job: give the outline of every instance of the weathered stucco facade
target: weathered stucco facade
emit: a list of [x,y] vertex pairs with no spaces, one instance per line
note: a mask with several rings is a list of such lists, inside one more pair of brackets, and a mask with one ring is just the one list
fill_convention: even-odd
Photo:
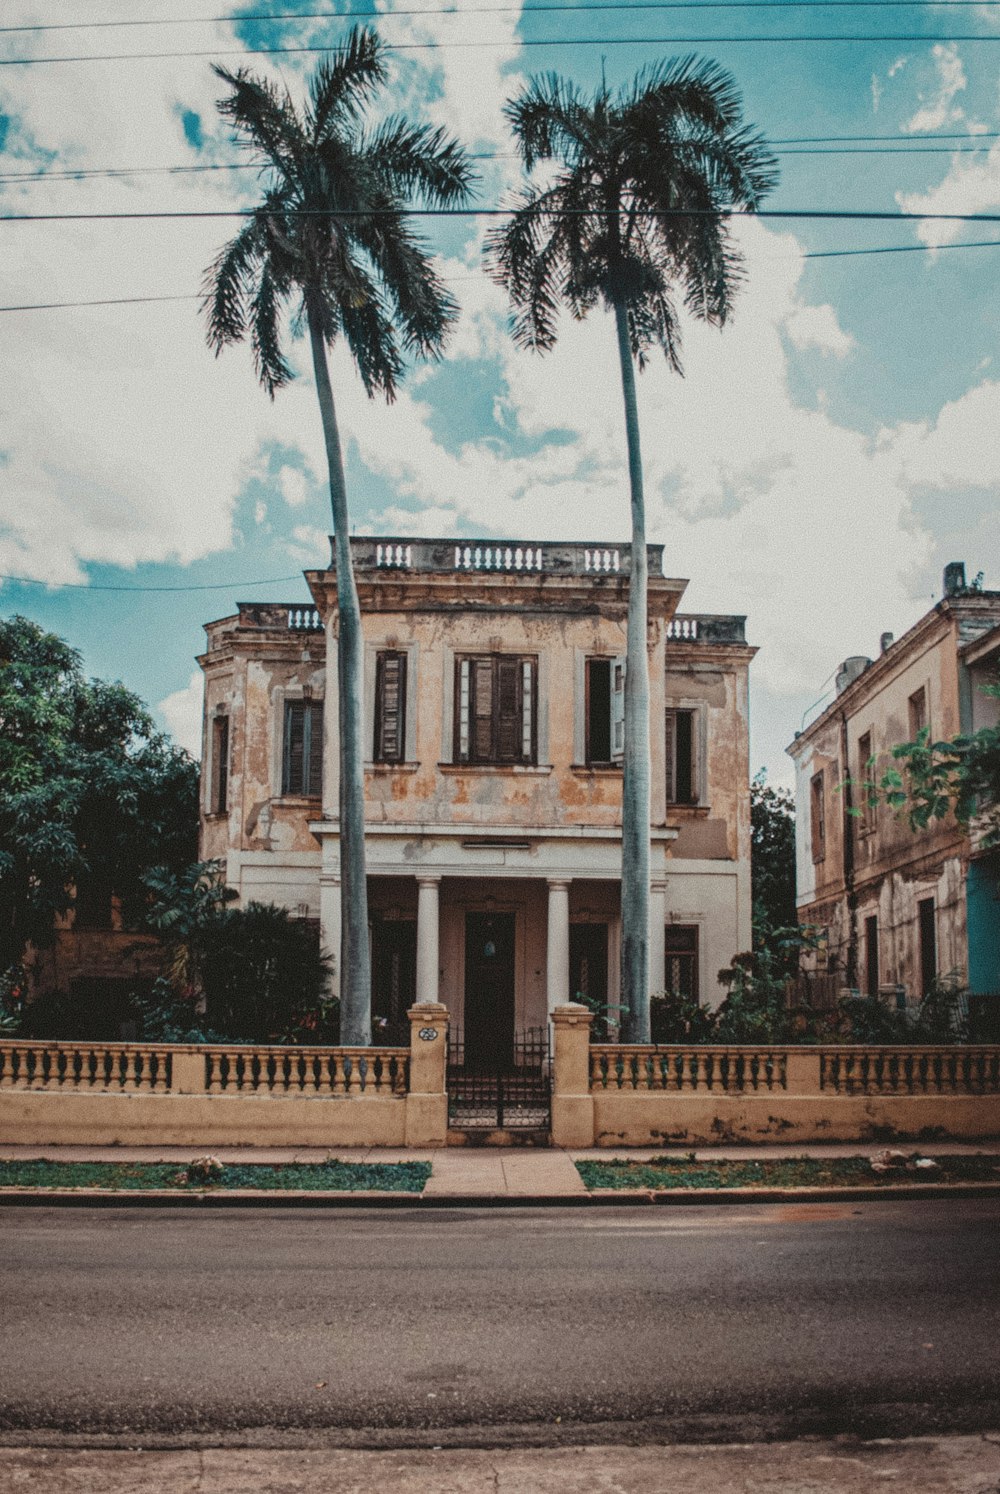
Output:
[[[580,991],[613,1007],[617,999],[621,820],[620,720],[627,599],[628,547],[365,540],[352,541],[365,633],[366,827],[376,1013],[396,1025],[411,1000],[442,1000],[460,1028],[483,1025],[486,1007],[502,1011],[502,1026],[540,1027],[553,1007]],[[323,944],[337,960],[340,947],[335,572],[306,573],[316,607],[251,604],[206,628],[202,855],[225,860],[227,880],[242,897],[278,901],[319,922]],[[651,693],[652,839],[651,982],[654,992],[679,983],[713,1004],[722,996],[716,973],[750,943],[748,665],[743,618],[675,615],[686,583],[662,576],[662,548],[651,546],[648,657]]]
[[953,976],[981,993],[1000,990],[1000,913],[997,858],[978,854],[969,837],[951,818],[914,832],[905,815],[867,804],[864,780],[877,780],[892,762],[891,749],[927,726],[934,741],[996,723],[998,702],[983,693],[982,686],[996,680],[1000,653],[1000,593],[965,589],[963,566],[947,567],[944,598],[899,640],[883,634],[881,657],[873,661],[860,656],[846,660],[837,676],[837,697],[787,748],[796,765],[798,918],[826,933],[820,948],[806,963],[841,975],[845,985],[874,995],[881,988],[919,1000],[933,979]]

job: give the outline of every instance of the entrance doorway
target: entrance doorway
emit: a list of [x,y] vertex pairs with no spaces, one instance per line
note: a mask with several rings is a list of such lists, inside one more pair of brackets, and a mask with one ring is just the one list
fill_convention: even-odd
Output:
[[409,1024],[407,1014],[416,997],[416,923],[412,920],[376,917],[372,922],[373,990],[372,1003],[373,1041],[409,1046]]
[[607,1035],[608,969],[608,925],[604,923],[571,923],[570,928],[570,978],[569,999],[574,1002],[583,998],[595,1013],[594,1024],[596,1035],[603,1038]]
[[515,980],[515,914],[511,912],[467,912],[465,934],[464,1060],[465,1068],[496,1071],[511,1070],[514,1065]]

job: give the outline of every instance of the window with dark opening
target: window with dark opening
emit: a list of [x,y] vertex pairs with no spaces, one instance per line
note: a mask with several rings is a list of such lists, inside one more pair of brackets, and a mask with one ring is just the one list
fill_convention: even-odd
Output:
[[282,793],[286,795],[308,797],[320,797],[322,784],[323,702],[287,701],[285,707]]
[[926,690],[922,687],[909,697],[908,704],[909,730],[909,738],[912,742],[928,724]]
[[810,788],[810,810],[812,859],[815,863],[825,859],[825,788],[824,773],[822,770],[812,777]]
[[664,990],[676,995],[697,1000],[699,993],[698,970],[698,926],[667,925],[665,932],[665,957]]
[[590,765],[611,765],[621,763],[624,747],[624,660],[620,658],[593,657],[586,660],[586,762]]
[[919,900],[917,905],[918,915],[921,995],[926,996],[931,990],[937,978],[937,960],[935,904],[933,898]]
[[860,828],[862,833],[868,833],[876,827],[876,809],[873,799],[873,782],[875,770],[873,759],[871,733],[867,732],[859,738],[858,745],[857,799],[856,806],[860,813]]
[[375,762],[397,763],[405,761],[405,730],[407,654],[402,651],[379,651],[376,662],[375,732],[373,757]]
[[211,765],[212,780],[210,813],[224,814],[228,806],[229,747],[229,718],[227,714],[214,717],[212,724]]
[[695,804],[699,802],[697,777],[695,715],[694,710],[669,709],[666,713],[665,748],[668,804]]
[[535,658],[512,655],[484,655],[456,659],[455,718],[455,757],[457,762],[473,764],[533,764],[536,760],[536,714],[537,662]]
[[878,922],[877,916],[868,916],[865,921],[866,995],[874,997],[878,994],[880,980],[879,971]]

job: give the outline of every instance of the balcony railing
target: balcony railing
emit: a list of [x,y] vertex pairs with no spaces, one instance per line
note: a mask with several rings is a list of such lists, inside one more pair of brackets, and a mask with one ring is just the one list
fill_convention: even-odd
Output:
[[[595,577],[628,574],[630,557],[629,545],[568,544],[532,541],[383,539],[353,538],[351,542],[354,565],[357,571],[453,574],[462,572]],[[650,574],[656,577],[663,574],[663,545],[647,546]]]
[[323,621],[318,608],[313,605],[300,603],[239,603],[240,626],[245,627],[292,631],[298,633],[323,631]]

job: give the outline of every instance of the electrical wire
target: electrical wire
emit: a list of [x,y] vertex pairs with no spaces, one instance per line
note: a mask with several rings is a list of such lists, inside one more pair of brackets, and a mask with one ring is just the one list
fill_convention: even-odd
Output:
[[[758,209],[730,208],[635,210],[623,208],[621,212],[648,219],[700,218],[705,217],[828,221],[949,222],[1000,223],[1000,213],[971,213],[906,212],[885,210]],[[258,209],[225,209],[149,211],[41,213],[29,214],[0,214],[0,222],[107,221],[151,221],[250,218]],[[326,210],[286,209],[286,216],[301,218],[335,218],[339,220],[376,217],[386,213],[399,216],[444,219],[508,217],[513,210],[507,207],[480,207],[476,208],[424,208],[341,210],[334,213]],[[593,212],[582,210],[552,211],[548,216],[593,217]]]
[[[838,44],[895,45],[906,43],[953,45],[957,44],[1000,43],[1000,34],[957,33],[952,35],[910,33],[864,34],[795,34],[650,37],[606,36],[591,37],[515,38],[519,48],[637,47],[654,46],[668,48],[695,46],[802,44]],[[122,54],[84,54],[0,59],[0,67],[24,67],[68,63],[201,59],[225,57],[278,56],[330,53],[330,43],[275,47],[215,48],[205,50],[171,51]],[[509,48],[510,39],[495,41],[478,39],[465,41],[434,41],[386,43],[383,50],[388,53],[434,50],[488,50]]]
[[55,590],[70,589],[105,592],[142,594],[149,593],[199,592],[221,590],[239,590],[300,580],[302,572],[293,575],[246,581],[175,586],[122,586],[102,584],[57,582],[0,573],[0,581],[26,585],[41,586]]
[[452,15],[519,13],[522,17],[536,13],[597,11],[602,12],[705,10],[855,9],[992,8],[1000,5],[1000,0],[637,0],[633,5],[619,0],[599,0],[592,4],[549,3],[540,4],[466,7],[453,6],[406,8],[390,11],[366,9],[339,12],[329,11],[234,14],[187,18],[171,17],[27,24],[0,27],[0,34],[21,33],[44,33],[54,31],[112,29],[182,25],[235,24],[274,24],[287,21],[324,20],[391,19],[395,16],[410,17]]
[[[105,179],[161,174],[194,174],[224,171],[267,171],[268,166],[247,162],[229,162],[119,168],[66,168],[28,172],[0,172],[0,185],[8,185]],[[984,132],[980,135],[957,137],[971,143],[960,146],[886,146],[799,147],[783,148],[780,141],[767,142],[779,156],[925,155],[930,154],[971,155],[991,148],[993,141],[1000,137],[997,132]],[[516,152],[469,153],[469,160],[519,159]]]

